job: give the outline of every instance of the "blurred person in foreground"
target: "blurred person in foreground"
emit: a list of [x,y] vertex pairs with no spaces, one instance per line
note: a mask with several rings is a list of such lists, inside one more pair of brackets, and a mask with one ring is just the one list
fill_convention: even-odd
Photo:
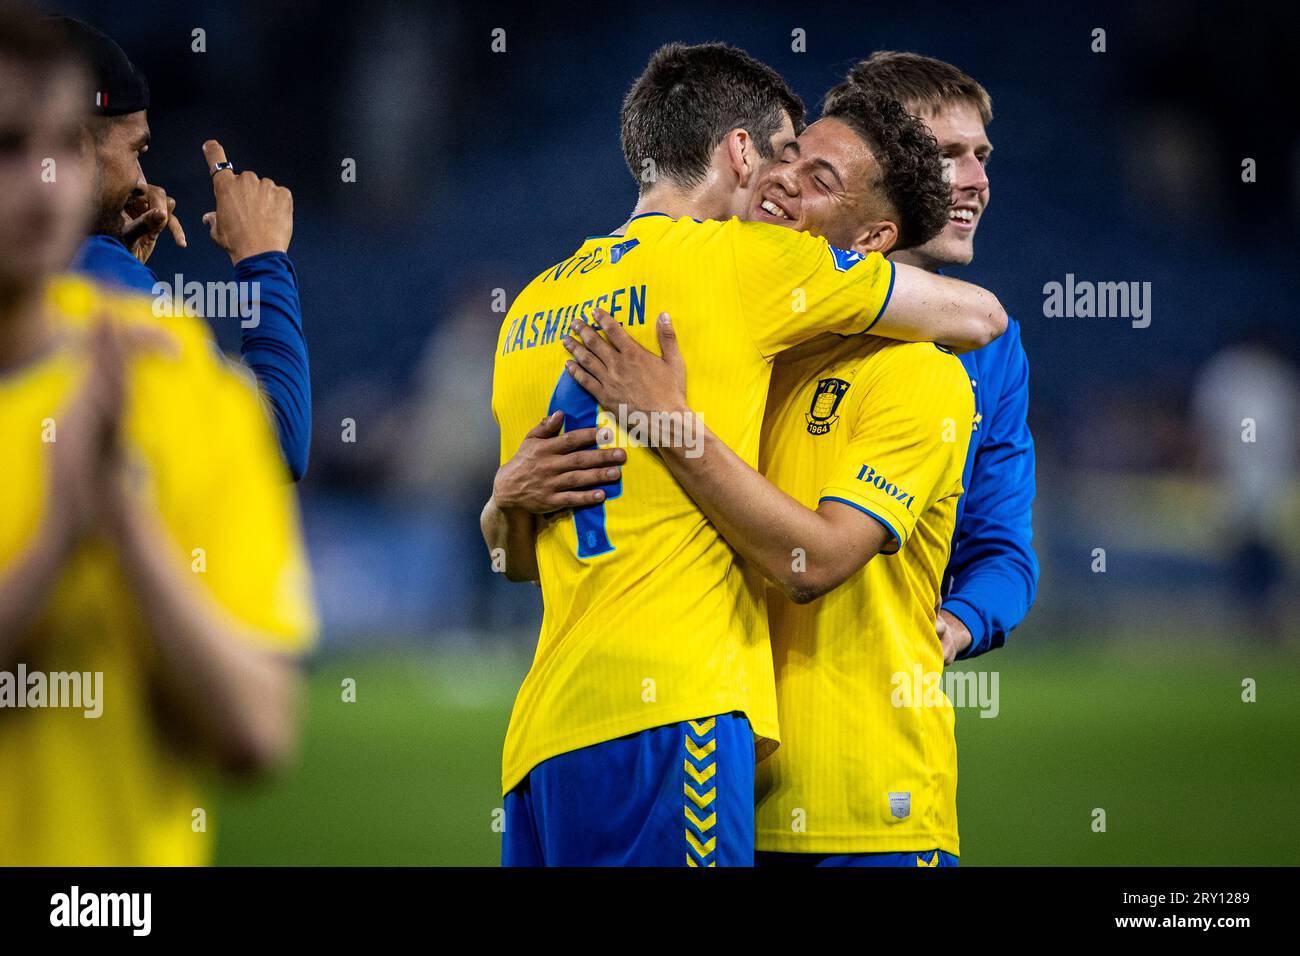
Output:
[[[293,230],[293,204],[290,190],[246,170],[236,175],[220,143],[209,139],[202,151],[214,188],[215,210],[202,216],[212,239],[231,257],[235,297],[223,305],[240,319],[241,357],[255,375],[275,421],[284,458],[294,481],[301,479],[308,468],[312,408],[308,354],[303,329],[297,275],[287,253]],[[50,22],[65,33],[91,67],[94,92],[92,113],[84,118],[94,164],[94,213],[88,236],[77,252],[73,267],[99,282],[181,302],[189,292],[172,288],[175,276],[163,283],[147,264],[163,231],[169,231],[178,246],[187,247],[186,235],[175,213],[175,202],[159,184],[147,182],[140,160],[152,144],[148,115],[150,92],[146,79],[114,40],[85,22],[56,16]]]
[[91,73],[80,52],[47,23],[7,9],[0,13],[0,188],[9,199],[0,210],[0,447],[3,451],[6,515],[0,526],[0,768],[0,865],[191,865],[209,863],[216,816],[206,793],[213,770],[245,775],[267,770],[288,758],[296,747],[301,656],[314,638],[315,622],[294,497],[253,386],[215,355],[209,330],[195,317],[154,318],[146,298],[113,292],[60,272],[83,237],[91,206],[94,165],[84,123],[94,97]]

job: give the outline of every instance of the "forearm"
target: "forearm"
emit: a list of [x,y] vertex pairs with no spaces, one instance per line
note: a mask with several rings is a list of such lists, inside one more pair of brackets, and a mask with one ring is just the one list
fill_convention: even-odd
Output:
[[1032,545],[1032,468],[1009,470],[998,466],[998,458],[988,455],[976,460],[970,499],[958,525],[948,572],[951,582],[942,606],[962,621],[971,632],[971,644],[962,657],[973,657],[1003,645],[1009,633],[1023,621],[1035,599],[1040,566]]
[[986,346],[1006,331],[1008,318],[999,300],[991,292],[970,283],[935,274],[901,263],[895,263],[895,277],[888,303],[870,332],[883,337],[905,341],[927,341],[936,343],[957,352],[971,351]]
[[132,501],[121,504],[109,531],[122,569],[134,595],[157,654],[159,687],[189,726],[226,768],[239,773],[261,771],[284,761],[296,747],[300,678],[295,661],[258,649],[250,639],[257,636],[234,620],[194,581],[181,552],[155,515],[140,503]]
[[744,559],[755,565],[762,574],[798,602],[808,601],[833,588],[843,579],[833,531],[825,517],[796,501],[753,469],[705,426],[703,448],[700,454],[689,457],[683,442],[662,449],[663,456],[677,480],[727,541]]
[[964,505],[954,542],[950,566],[951,586],[943,605],[966,624],[972,635],[971,646],[963,656],[972,657],[1003,645],[1011,631],[1023,621],[1035,599],[1041,566],[1033,547],[1032,507],[1036,493],[1034,440],[1028,426],[1029,380],[1028,360],[1020,343],[1020,328],[1015,325],[987,356],[981,377],[987,384],[1003,371],[1003,384],[996,402],[986,408],[984,441],[976,451]]
[[293,480],[300,480],[307,470],[311,435],[312,409],[308,353],[302,326],[301,306],[295,271],[286,253],[268,252],[241,260],[234,267],[234,277],[240,288],[256,283],[258,308],[255,325],[246,327],[241,321],[241,356],[254,373],[274,416],[278,438]]
[[0,575],[0,670],[6,670],[19,659],[24,638],[46,604],[67,556],[67,547],[52,520],[47,517],[31,546],[10,568]]
[[532,515],[518,509],[501,507],[494,496],[489,499],[482,512],[480,522],[481,531],[494,568],[500,567],[508,579],[515,582],[538,581],[540,577],[536,559],[536,520]]

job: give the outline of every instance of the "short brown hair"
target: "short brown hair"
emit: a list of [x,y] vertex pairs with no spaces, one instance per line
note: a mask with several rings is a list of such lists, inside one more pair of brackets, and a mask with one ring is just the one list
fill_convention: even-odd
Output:
[[823,110],[828,110],[847,88],[854,87],[881,92],[899,101],[913,114],[938,113],[947,105],[954,102],[965,103],[975,108],[986,126],[993,118],[991,99],[984,87],[957,67],[937,59],[910,52],[878,51],[851,67],[844,80],[826,94]]
[[624,100],[621,121],[621,137],[626,163],[644,192],[642,173],[646,160],[653,160],[660,174],[680,186],[697,186],[706,176],[714,149],[730,131],[739,128],[747,130],[761,156],[772,158],[771,138],[782,127],[782,114],[788,114],[797,133],[804,127],[804,105],[775,70],[739,49],[718,42],[691,46],[673,42],[658,48]]

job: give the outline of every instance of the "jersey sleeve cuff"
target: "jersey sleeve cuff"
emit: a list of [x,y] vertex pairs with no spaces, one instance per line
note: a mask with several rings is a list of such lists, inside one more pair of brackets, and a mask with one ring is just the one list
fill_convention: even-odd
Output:
[[890,277],[888,287],[883,301],[875,317],[867,327],[865,332],[869,333],[883,315],[891,298],[896,276],[896,268],[895,263],[891,260],[884,260],[888,263],[890,270]]
[[831,501],[840,503],[853,508],[869,516],[885,527],[893,539],[893,543],[880,553],[892,554],[901,549],[906,539],[906,531],[900,533],[900,529],[907,528],[902,523],[884,513],[884,509],[875,508],[839,495],[827,494],[820,497],[819,502]]
[[287,252],[272,250],[245,257],[234,264],[234,269],[238,271],[242,268],[252,268],[262,264],[275,261],[280,258],[289,263]]
[[969,658],[987,651],[988,635],[981,616],[973,605],[959,597],[949,597],[942,602],[941,608],[956,617],[965,625],[971,635],[971,642],[967,649],[958,655],[958,659]]

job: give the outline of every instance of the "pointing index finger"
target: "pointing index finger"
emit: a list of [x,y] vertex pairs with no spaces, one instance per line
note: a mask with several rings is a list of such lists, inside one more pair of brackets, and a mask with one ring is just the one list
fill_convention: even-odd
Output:
[[233,171],[229,168],[215,172],[215,168],[218,164],[228,162],[225,151],[219,142],[215,140],[209,140],[204,143],[202,148],[208,171],[212,176],[214,182],[234,177]]
[[[180,222],[176,217],[173,210],[167,223],[167,227],[177,245],[182,248],[187,248],[187,239],[183,228]],[[169,204],[174,210],[174,200]]]

